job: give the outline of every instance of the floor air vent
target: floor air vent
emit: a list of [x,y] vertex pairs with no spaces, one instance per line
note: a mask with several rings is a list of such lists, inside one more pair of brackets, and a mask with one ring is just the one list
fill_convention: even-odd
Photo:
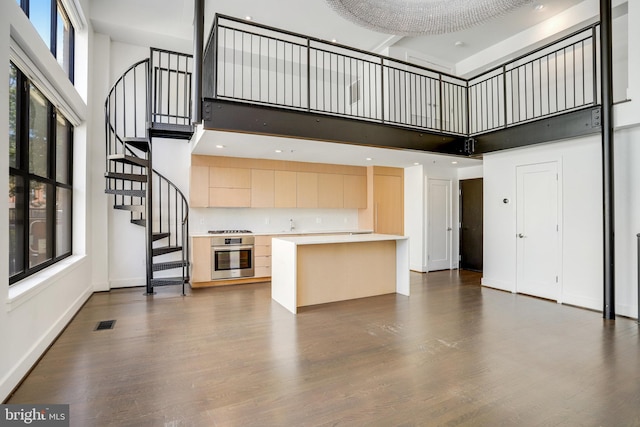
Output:
[[104,321],[99,322],[94,330],[97,331],[102,330],[113,329],[113,328],[115,324],[116,320],[108,320]]

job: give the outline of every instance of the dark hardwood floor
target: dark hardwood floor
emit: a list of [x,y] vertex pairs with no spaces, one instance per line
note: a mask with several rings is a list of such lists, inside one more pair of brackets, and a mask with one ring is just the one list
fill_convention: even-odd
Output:
[[[193,290],[183,298],[176,289],[163,288],[154,298],[143,297],[141,288],[95,293],[7,403],[70,403],[71,426],[327,426],[332,425],[555,426],[640,426],[640,345],[637,322],[626,318],[605,322],[601,314],[534,298],[479,287],[480,273],[446,271],[426,274],[411,273],[411,297],[390,295],[304,308],[296,317],[271,300],[269,283]],[[94,331],[97,321],[116,319],[114,330]]]

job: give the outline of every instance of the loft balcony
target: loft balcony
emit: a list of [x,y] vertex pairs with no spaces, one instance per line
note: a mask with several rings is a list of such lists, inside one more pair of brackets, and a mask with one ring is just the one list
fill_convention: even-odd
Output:
[[465,79],[398,60],[286,31],[226,16],[216,15],[204,54],[203,75],[203,121],[205,129],[225,130],[454,154],[477,155],[493,151],[600,132],[598,24],[587,27],[470,79]]

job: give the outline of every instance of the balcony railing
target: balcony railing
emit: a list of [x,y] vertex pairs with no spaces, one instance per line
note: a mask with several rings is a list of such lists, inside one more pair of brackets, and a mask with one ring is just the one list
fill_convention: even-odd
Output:
[[591,26],[501,66],[468,80],[387,57],[298,34],[226,16],[216,15],[204,55],[203,80],[203,98],[236,101],[352,118],[453,135],[474,135],[597,104],[598,83],[597,68],[597,25]]

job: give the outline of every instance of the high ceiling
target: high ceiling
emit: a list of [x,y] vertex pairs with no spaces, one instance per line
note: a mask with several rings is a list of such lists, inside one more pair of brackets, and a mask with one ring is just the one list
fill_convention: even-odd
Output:
[[[496,44],[544,21],[582,2],[597,10],[597,0],[532,0],[528,5],[478,26],[451,34],[405,37],[379,33],[359,27],[337,15],[324,0],[210,0],[205,2],[205,25],[207,33],[216,13],[242,18],[250,16],[253,21],[326,40],[335,40],[339,43],[364,50],[382,53],[388,48],[404,53],[404,59],[456,74],[456,64]],[[193,35],[193,0],[89,0],[91,23],[97,32],[108,34],[113,40],[134,44],[191,52]],[[322,145],[337,163],[367,164],[366,157],[387,158],[387,165],[408,166],[414,163],[439,163],[453,168],[479,164],[479,160],[463,159],[453,167],[449,159],[424,153],[377,151],[369,147],[343,147],[339,144]],[[281,148],[296,160],[314,161],[320,148],[307,143],[310,154],[304,155],[305,144],[297,140],[286,141],[280,138],[265,140],[263,157],[276,157],[272,152]],[[199,144],[195,151],[204,154],[217,153],[211,144]],[[255,151],[248,153],[239,148],[225,155],[255,156]],[[296,144],[297,149],[291,152],[290,144]],[[238,141],[236,135],[229,140]]]

